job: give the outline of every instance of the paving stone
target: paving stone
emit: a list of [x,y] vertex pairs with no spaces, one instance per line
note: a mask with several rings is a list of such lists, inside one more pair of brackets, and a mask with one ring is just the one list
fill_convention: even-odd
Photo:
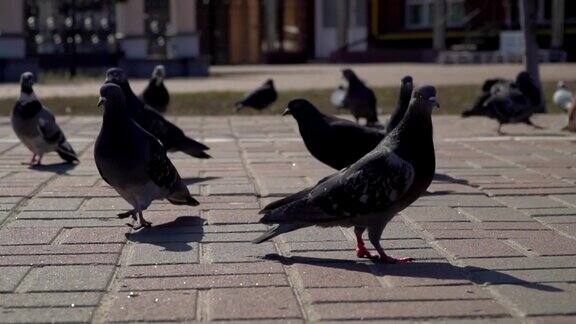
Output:
[[125,226],[120,228],[114,227],[88,228],[77,228],[69,229],[60,234],[58,240],[63,244],[79,244],[102,243],[123,243],[126,239],[125,233],[126,234],[131,230]]
[[468,258],[491,257],[499,257],[522,256],[524,255],[518,251],[513,249],[512,247],[501,240],[489,239],[464,239],[460,240],[441,240],[437,241],[438,245],[447,250],[453,258]]
[[204,249],[208,259],[215,263],[222,262],[250,262],[259,261],[267,255],[277,253],[277,252],[272,243],[264,243],[256,245],[249,243],[210,243],[208,244],[204,244]]
[[531,197],[527,200],[526,197],[514,196],[507,196],[503,197],[498,197],[497,200],[510,207],[517,208],[523,208],[527,209],[534,208],[557,208],[566,207],[561,203],[551,199],[547,197]]
[[105,290],[114,270],[114,266],[102,265],[76,266],[47,266],[39,268],[33,268],[21,284],[23,290],[29,292],[71,291],[101,291]]
[[513,241],[531,251],[543,256],[566,255],[576,255],[576,239],[567,238],[559,235],[549,234],[551,235],[544,235],[522,238],[512,238]]
[[119,254],[103,253],[101,254],[77,254],[41,255],[4,255],[0,256],[0,266],[28,265],[33,266],[59,265],[74,264],[116,264],[118,260]]
[[413,221],[418,222],[427,221],[425,222],[446,221],[469,221],[455,209],[450,207],[409,207],[401,211],[402,215]]
[[511,208],[504,208],[496,207],[498,208],[484,207],[463,207],[465,208],[460,208],[463,212],[470,216],[479,221],[488,222],[507,222],[505,221],[516,222],[527,221],[531,219],[521,212]]
[[328,287],[357,287],[372,286],[377,287],[381,285],[374,275],[373,275],[369,266],[365,264],[353,262],[319,262],[307,264],[297,263],[301,261],[316,261],[294,257],[293,259],[296,263],[291,267],[305,288]]
[[209,320],[240,320],[263,319],[278,319],[301,318],[301,314],[298,303],[291,288],[250,288],[228,289],[215,289],[210,292]]
[[570,268],[576,268],[576,258],[562,256],[550,257],[534,257],[524,257],[496,258],[468,259],[460,260],[458,262],[468,266],[466,270],[475,271],[479,271],[488,269],[499,270],[530,269]]
[[65,308],[12,308],[0,309],[0,318],[3,323],[41,323],[64,322],[76,323],[85,322],[90,322],[95,309],[91,307],[69,307]]
[[177,277],[160,277],[153,280],[149,278],[126,278],[121,281],[121,291],[159,290],[194,289],[227,288],[281,286],[288,286],[288,282],[284,274],[232,274],[230,275],[217,275],[199,276]]
[[76,307],[97,306],[103,294],[102,292],[76,292],[72,293],[66,292],[59,292],[55,293],[16,293],[3,295],[3,297],[0,301],[1,306],[6,308],[21,307],[28,307],[32,308],[43,307]]
[[25,211],[52,210],[60,210],[64,211],[71,210],[77,210],[83,202],[84,198],[67,198],[63,199],[53,198],[37,198],[30,201],[27,205],[21,209]]
[[166,264],[162,265],[136,266],[127,267],[123,270],[122,274],[123,278],[166,277],[205,276],[210,275],[254,274],[266,274],[270,273],[283,274],[284,270],[280,264],[276,262],[251,262],[247,263],[231,263],[209,264],[186,264],[170,265]]
[[[26,275],[31,268],[27,266],[12,266],[10,267],[0,267],[0,292],[9,292],[14,291],[20,282]],[[2,304],[0,301],[0,305]]]
[[60,229],[50,228],[6,228],[4,229],[0,229],[0,245],[13,245],[36,244],[46,244],[51,242],[59,233]]
[[184,290],[178,291],[150,291],[134,293],[126,292],[116,293],[108,296],[111,306],[108,311],[106,319],[113,322],[126,321],[145,321],[149,322],[172,321],[176,321],[180,322],[193,320],[196,316],[196,306],[197,292],[193,290],[188,291]]
[[402,301],[447,300],[467,300],[492,299],[490,294],[477,286],[467,285],[462,286],[443,286],[421,287],[403,287],[400,289],[385,287],[368,287],[354,288],[350,287],[342,288],[323,288],[307,289],[306,293],[309,299],[313,304],[326,303],[342,303],[346,302],[350,303],[387,301],[391,302]]
[[382,278],[385,283],[392,287],[404,287],[450,285],[470,284],[469,283],[463,268],[452,265],[446,262],[414,262],[406,264],[379,265],[373,269],[374,273]]
[[73,245],[29,245],[7,246],[0,246],[0,255],[47,255],[70,254],[85,254],[108,253],[120,253],[122,248],[122,244],[77,244]]
[[541,269],[517,270],[489,271],[480,271],[472,273],[472,280],[477,283],[482,284],[507,284],[514,283],[531,287],[542,290],[554,289],[544,283],[556,283],[573,281],[576,276],[576,269],[571,268],[569,269]]
[[467,300],[460,301],[429,301],[407,302],[396,302],[392,303],[384,302],[351,303],[333,304],[322,304],[314,306],[314,311],[318,313],[321,320],[339,320],[370,319],[413,319],[461,317],[466,316],[468,317],[497,316],[505,317],[510,315],[504,308],[495,302],[486,300],[473,301]]

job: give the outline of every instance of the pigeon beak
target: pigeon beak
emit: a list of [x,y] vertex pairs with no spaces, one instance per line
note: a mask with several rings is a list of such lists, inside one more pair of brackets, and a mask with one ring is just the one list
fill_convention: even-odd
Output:
[[429,99],[430,103],[431,101],[432,107],[433,108],[439,109],[440,107],[439,103],[437,101],[436,97],[430,97]]
[[107,99],[103,97],[99,97],[99,99],[97,105],[99,107],[103,106],[105,104],[106,100]]
[[286,108],[282,113],[281,115],[283,116],[290,115],[291,115],[291,112],[289,108]]

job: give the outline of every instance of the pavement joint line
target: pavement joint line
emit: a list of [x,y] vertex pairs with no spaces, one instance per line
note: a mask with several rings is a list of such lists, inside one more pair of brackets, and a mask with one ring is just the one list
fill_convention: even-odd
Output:
[[196,316],[195,320],[201,322],[210,320],[210,301],[212,297],[212,289],[197,289],[196,292]]
[[506,239],[502,241],[513,249],[523,254],[528,257],[538,257],[539,255],[537,253],[510,239]]
[[489,136],[483,137],[449,138],[445,138],[440,141],[452,143],[481,142],[503,142],[518,141],[522,142],[545,141],[576,141],[576,136],[566,135],[559,135],[555,136],[528,136],[524,137],[514,136]]

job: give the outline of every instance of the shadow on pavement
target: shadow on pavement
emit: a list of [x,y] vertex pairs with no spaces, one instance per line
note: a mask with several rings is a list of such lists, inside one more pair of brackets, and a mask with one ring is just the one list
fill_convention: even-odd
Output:
[[373,274],[380,277],[387,276],[421,278],[444,280],[465,280],[482,285],[496,285],[500,284],[515,285],[542,291],[555,292],[563,291],[562,289],[544,284],[526,281],[508,274],[484,268],[468,266],[464,267],[458,267],[446,262],[414,262],[406,264],[380,264],[365,260],[361,261],[297,256],[287,257],[276,254],[269,254],[263,257],[265,260],[274,260],[279,262],[284,265],[301,264],[305,264]]
[[188,185],[192,185],[209,181],[213,180],[220,179],[220,177],[216,177],[210,176],[212,177],[190,177],[184,178],[182,179],[185,184]]
[[31,170],[43,172],[52,172],[60,175],[64,174],[68,171],[74,169],[78,164],[64,162],[60,163],[50,164],[44,165],[46,164],[30,166],[29,169]]
[[434,176],[433,180],[435,181],[442,182],[454,183],[455,184],[469,185],[469,182],[466,180],[462,179],[458,179],[453,177],[446,174],[438,173],[437,172]]
[[130,242],[151,244],[162,247],[167,251],[180,252],[192,250],[192,247],[187,243],[197,242],[201,241],[203,234],[203,226],[205,219],[195,216],[179,216],[175,220],[157,225],[153,225],[149,228],[144,228],[136,232],[126,234],[126,237]]

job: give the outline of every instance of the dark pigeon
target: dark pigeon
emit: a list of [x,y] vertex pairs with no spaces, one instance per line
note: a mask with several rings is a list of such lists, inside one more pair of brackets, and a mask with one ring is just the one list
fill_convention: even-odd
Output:
[[421,196],[432,182],[435,169],[435,158],[431,114],[434,107],[438,106],[434,86],[423,86],[414,90],[408,110],[403,120],[374,150],[349,167],[323,179],[315,186],[303,190],[293,195],[269,204],[260,213],[264,215],[259,222],[266,224],[276,224],[273,228],[255,240],[254,243],[261,243],[281,234],[311,226],[329,227],[334,226],[354,227],[357,240],[357,257],[372,257],[364,245],[362,234],[367,228],[369,240],[379,253],[379,261],[389,263],[403,263],[412,259],[397,259],[387,256],[380,244],[380,237],[386,225],[394,216]]
[[20,96],[15,105],[12,111],[11,122],[15,133],[20,140],[33,154],[32,158],[28,165],[40,165],[42,157],[45,153],[55,151],[63,159],[69,163],[79,163],[77,155],[70,144],[68,143],[64,134],[56,122],[54,116],[51,111],[40,103],[33,90],[34,76],[31,72],[26,72],[21,75],[20,81],[21,89]]
[[314,157],[323,163],[337,170],[342,169],[352,164],[374,149],[400,122],[404,116],[409,104],[413,88],[412,78],[407,76],[402,79],[398,104],[386,126],[386,130],[378,130],[374,128],[365,127],[347,120],[323,114],[311,103],[303,99],[292,100],[288,105],[284,113],[293,115],[298,124],[300,133],[307,148]]
[[493,87],[495,88],[494,91],[502,92],[506,88],[510,88],[514,82],[500,78],[495,78],[493,79],[487,79],[484,83],[482,87],[482,92],[480,96],[475,100],[472,108],[468,111],[477,111],[483,107],[485,103],[491,96]]
[[182,130],[167,120],[160,114],[153,109],[146,105],[134,94],[122,69],[118,68],[111,68],[106,73],[106,83],[113,83],[120,86],[124,93],[129,113],[132,118],[143,128],[159,140],[168,152],[180,151],[197,158],[205,159],[212,157],[205,152],[209,147],[186,136]]
[[140,97],[143,102],[147,105],[151,107],[160,113],[165,113],[169,104],[170,100],[170,96],[166,87],[163,82],[166,74],[165,69],[163,65],[157,65],[154,69],[150,80],[148,84],[142,93]]
[[238,112],[245,107],[249,107],[261,111],[268,107],[276,101],[278,97],[278,95],[275,89],[273,79],[268,79],[263,85],[251,92],[245,95],[245,97],[240,101],[236,102],[236,111]]
[[152,226],[144,218],[142,212],[147,209],[153,200],[166,199],[173,204],[195,206],[199,204],[192,196],[173,165],[166,155],[165,149],[157,139],[141,127],[131,118],[123,92],[119,86],[112,84],[104,84],[100,90],[100,99],[97,106],[104,106],[103,123],[94,148],[94,156],[97,168],[103,179],[111,186],[132,206],[133,210],[119,214],[120,219],[130,216],[136,220],[137,215],[140,223],[135,229]]
[[349,108],[357,123],[361,118],[365,118],[367,126],[379,126],[378,120],[376,103],[377,103],[376,97],[372,89],[366,86],[364,82],[358,78],[354,72],[350,69],[344,69],[342,72],[343,77],[348,81],[348,85],[345,99],[344,100],[344,106]]
[[534,91],[534,84],[527,72],[521,72],[517,77],[515,83],[510,85],[503,83],[497,83],[491,86],[490,93],[488,97],[481,106],[477,106],[472,109],[462,113],[462,117],[477,116],[484,116],[497,120],[499,124],[497,130],[498,134],[502,134],[501,127],[504,124],[517,123],[524,123],[539,129],[542,128],[533,124],[530,118],[534,112],[535,104],[540,99],[530,92]]

